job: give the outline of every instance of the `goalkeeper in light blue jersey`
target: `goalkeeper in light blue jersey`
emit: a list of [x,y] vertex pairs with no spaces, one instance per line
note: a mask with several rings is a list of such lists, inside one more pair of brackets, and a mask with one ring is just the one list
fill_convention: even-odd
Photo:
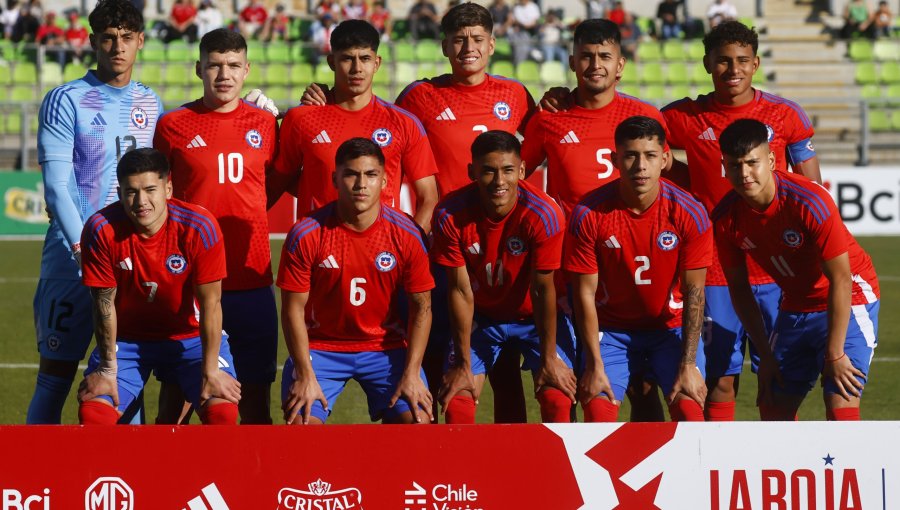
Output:
[[142,14],[127,0],[101,0],[90,14],[91,44],[97,55],[97,67],[82,78],[57,87],[46,95],[41,106],[38,136],[38,156],[42,169],[46,200],[51,219],[43,248],[40,279],[34,300],[34,317],[40,360],[36,389],[28,410],[27,423],[60,423],[62,410],[79,362],[84,356],[93,334],[90,294],[81,282],[79,241],[85,220],[98,210],[117,199],[116,165],[120,157],[129,150],[151,146],[158,117],[162,111],[161,99],[149,88],[131,80],[135,59],[144,42],[144,26]]

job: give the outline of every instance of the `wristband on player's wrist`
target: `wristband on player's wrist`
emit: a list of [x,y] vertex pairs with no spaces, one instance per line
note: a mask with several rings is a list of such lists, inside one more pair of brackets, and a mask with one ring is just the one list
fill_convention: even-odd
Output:
[[845,357],[846,355],[846,351],[839,356],[833,359],[826,359],[825,362],[829,363],[833,363],[838,361]]

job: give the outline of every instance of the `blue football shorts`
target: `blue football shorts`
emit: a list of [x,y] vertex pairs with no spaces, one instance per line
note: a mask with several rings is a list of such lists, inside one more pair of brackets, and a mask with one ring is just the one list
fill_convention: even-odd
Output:
[[238,380],[243,383],[262,384],[269,384],[275,381],[278,338],[278,320],[273,287],[269,286],[256,289],[236,291],[224,291],[221,300],[223,319],[223,328],[227,334]]
[[92,302],[89,288],[84,286],[79,280],[41,279],[38,283],[33,304],[35,328],[39,354],[44,358],[63,361],[80,361],[84,358],[93,336],[92,311]]
[[[706,359],[706,372],[708,377],[713,378],[740,374],[743,368],[745,345],[749,342],[742,324],[734,310],[727,286],[706,286],[705,314],[703,336],[703,348]],[[760,285],[752,285],[751,288],[759,306],[767,333],[772,332],[781,298],[781,291],[776,283]],[[755,374],[758,368],[759,358],[751,342],[749,349],[752,370]]]

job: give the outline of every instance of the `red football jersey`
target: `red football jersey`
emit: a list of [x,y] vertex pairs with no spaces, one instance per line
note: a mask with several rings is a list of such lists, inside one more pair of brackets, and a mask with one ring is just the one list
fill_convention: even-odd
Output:
[[611,155],[615,149],[614,132],[619,123],[632,116],[639,115],[655,118],[666,128],[664,118],[656,108],[633,97],[618,92],[612,102],[603,108],[592,110],[575,106],[568,110],[555,113],[538,111],[528,123],[522,148],[522,157],[528,168],[534,168],[547,158],[547,193],[561,205],[567,216],[584,195],[604,184],[619,177],[619,171],[612,162]]
[[167,219],[160,231],[148,239],[136,233],[120,202],[113,203],[93,215],[87,222],[82,234],[82,260],[83,282],[87,287],[116,288],[117,337],[132,340],[181,340],[199,336],[199,313],[195,298],[194,285],[209,283],[226,278],[226,264],[223,237],[216,219],[202,207],[171,198],[167,205]]
[[513,134],[524,131],[524,123],[535,106],[534,101],[527,89],[519,82],[498,76],[487,75],[483,83],[473,86],[465,86],[453,82],[451,75],[447,74],[428,80],[417,81],[407,86],[397,99],[397,104],[417,116],[425,126],[435,159],[440,163],[437,179],[441,194],[445,195],[469,184],[468,164],[472,162],[469,149],[478,135],[489,130],[500,130]]
[[445,267],[467,267],[474,294],[476,312],[496,320],[515,320],[529,317],[534,313],[530,297],[531,270],[559,270],[563,243],[563,217],[561,209],[545,194],[527,182],[519,181],[517,203],[507,216],[497,223],[486,218],[479,200],[477,184],[473,183],[447,196],[436,207],[433,222],[434,242],[432,252],[434,262]]
[[348,352],[381,351],[406,346],[405,324],[397,311],[399,292],[415,293],[429,291],[435,286],[430,272],[427,252],[420,230],[408,215],[382,204],[379,219],[364,232],[352,231],[344,226],[337,214],[336,203],[331,203],[298,221],[289,232],[283,247],[277,281],[279,287],[287,291],[310,294],[306,308],[306,321],[311,349]]
[[879,285],[870,257],[857,243],[845,226],[834,202],[826,189],[802,176],[776,172],[774,176],[777,190],[773,203],[763,212],[753,210],[735,191],[727,194],[713,212],[719,255],[723,267],[741,267],[747,255],[764,269],[782,289],[783,297],[781,309],[794,312],[826,311],[829,283],[821,268],[821,262],[848,252],[852,277],[852,304],[857,305],[875,302],[879,297]]
[[598,274],[597,310],[599,325],[603,328],[638,330],[680,328],[682,310],[681,273],[686,270],[708,267],[712,260],[712,225],[704,208],[685,191],[664,179],[660,179],[660,193],[653,205],[641,214],[636,214],[626,207],[620,196],[618,179],[587,195],[573,210],[566,233],[564,269],[572,273]]
[[[685,150],[690,176],[690,190],[709,211],[733,188],[725,177],[718,138],[722,131],[734,121],[743,118],[755,119],[768,125],[770,149],[776,154],[776,170],[787,171],[787,162],[800,163],[815,156],[811,141],[814,132],[811,121],[799,105],[777,96],[757,90],[751,103],[737,107],[730,107],[716,102],[712,93],[700,96],[695,100],[686,98],[666,106],[662,111],[669,128],[669,143],[672,147]],[[707,276],[707,285],[727,285],[717,257]],[[772,283],[772,279],[752,261],[748,266],[752,284]]]
[[384,152],[387,183],[382,192],[383,203],[398,208],[402,176],[411,183],[437,173],[437,167],[424,128],[417,118],[405,110],[373,96],[371,103],[362,110],[351,112],[334,105],[318,106],[301,106],[290,109],[282,122],[278,155],[276,159],[275,172],[294,177],[299,171],[300,177],[296,194],[298,198],[298,214],[305,214],[334,200],[338,197],[332,181],[335,153],[342,142],[354,137],[371,138]]
[[223,290],[244,290],[269,286],[273,283],[265,187],[266,170],[273,164],[277,139],[277,123],[274,116],[243,101],[233,112],[217,113],[204,107],[201,99],[160,116],[154,139],[154,148],[165,154],[170,163],[175,198],[204,206],[217,217],[223,231],[227,258],[228,277],[223,281]]

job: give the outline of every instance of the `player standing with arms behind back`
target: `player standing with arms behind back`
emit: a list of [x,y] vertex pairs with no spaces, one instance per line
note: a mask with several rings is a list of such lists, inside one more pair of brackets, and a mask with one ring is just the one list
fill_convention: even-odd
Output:
[[36,388],[29,407],[26,422],[31,424],[58,423],[79,362],[84,356],[92,336],[91,295],[81,282],[81,231],[87,217],[116,199],[116,163],[127,151],[151,145],[158,115],[163,109],[158,97],[150,88],[131,80],[135,59],[144,42],[142,14],[127,0],[101,0],[88,17],[91,27],[90,43],[97,56],[97,69],[89,71],[84,77],[55,88],[45,97],[39,113],[38,160],[41,165],[47,206],[51,218],[42,253],[40,278],[34,300],[34,317],[40,360]]
[[228,334],[237,376],[242,385],[241,420],[244,424],[270,424],[270,388],[275,379],[278,331],[276,306],[274,297],[266,209],[266,173],[273,163],[277,139],[276,117],[240,98],[244,81],[250,71],[246,42],[241,34],[222,28],[205,34],[199,44],[200,56],[195,68],[204,85],[204,97],[161,116],[153,145],[170,161],[174,197],[205,207],[216,216],[224,235],[228,276],[223,282],[222,304],[224,329]]

